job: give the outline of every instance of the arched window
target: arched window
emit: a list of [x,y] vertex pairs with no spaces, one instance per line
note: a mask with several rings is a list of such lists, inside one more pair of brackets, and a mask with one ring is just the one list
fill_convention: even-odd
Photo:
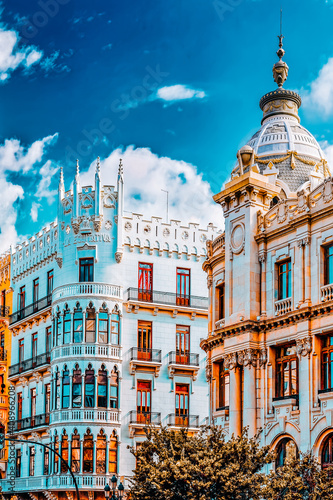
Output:
[[322,468],[326,468],[331,467],[333,466],[333,433],[328,435],[324,441],[321,457]]
[[118,453],[118,442],[117,435],[115,431],[113,431],[110,437],[109,450],[109,473],[112,474],[117,474],[117,469],[118,469],[117,465]]
[[65,368],[63,372],[62,389],[62,408],[69,408],[70,402],[70,382],[69,371],[65,365]]
[[[68,450],[68,437],[65,430],[63,432],[61,443],[61,455],[64,461],[65,460],[67,464],[68,462],[68,457],[69,459]],[[66,466],[62,461],[61,463],[61,472],[66,473],[68,470]]]
[[118,408],[118,372],[116,367],[115,366],[111,373],[110,394],[110,408],[114,408],[114,409]]
[[93,449],[94,445],[93,441],[93,437],[90,430],[88,429],[86,434],[84,435],[83,450],[83,473],[92,473],[93,471]]
[[292,439],[287,437],[287,438],[282,439],[278,444],[276,452],[276,468],[280,467],[284,465],[286,461],[297,457],[297,447],[295,443]]
[[58,369],[57,367],[54,379],[54,407],[56,410],[60,409],[60,374]]
[[76,304],[76,309],[74,309],[73,327],[74,335],[74,343],[82,343],[83,339],[83,315],[82,310],[79,303]]
[[62,316],[60,312],[60,310],[57,314],[56,319],[56,344],[57,346],[61,345],[62,333]]
[[108,313],[107,311],[103,309],[99,311],[98,326],[98,342],[101,344],[107,344],[108,342]]
[[[59,471],[59,459],[58,455],[54,454],[54,473],[58,473]],[[59,453],[59,438],[57,434],[55,434],[54,439],[54,450]]]
[[85,372],[85,401],[84,406],[87,407],[91,408],[95,406],[95,376],[94,371],[89,363],[88,368]]
[[119,312],[115,310],[112,312],[111,319],[111,344],[118,345],[119,345]]
[[71,470],[74,472],[80,472],[80,437],[78,434],[77,428],[76,430],[75,428],[73,436],[72,434],[71,451]]
[[89,306],[86,311],[85,330],[86,342],[89,343],[95,343],[96,341],[96,314],[95,310],[92,306],[92,303],[90,303]]
[[71,314],[68,308],[67,304],[66,303],[66,308],[64,312],[63,325],[63,343],[66,344],[70,343],[71,338]]
[[75,368],[73,371],[72,392],[72,407],[75,408],[80,408],[82,405],[82,378],[81,371],[78,366],[78,364],[76,364]]
[[102,429],[97,437],[96,446],[96,473],[99,474],[105,474],[106,472],[106,436]]
[[103,364],[102,367],[98,372],[97,387],[97,406],[100,408],[107,408],[107,372]]

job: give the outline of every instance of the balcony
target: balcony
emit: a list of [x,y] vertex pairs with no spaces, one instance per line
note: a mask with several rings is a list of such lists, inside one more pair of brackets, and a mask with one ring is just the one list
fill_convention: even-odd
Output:
[[5,306],[1,305],[0,308],[0,319],[4,318],[8,318],[9,314],[9,310],[10,310],[9,306]]
[[[40,491],[41,492],[47,491],[52,488],[52,490],[56,489],[76,491],[72,478],[69,474],[57,474],[50,476],[39,476],[20,478],[15,478],[15,493],[24,492],[28,493]],[[106,484],[109,484],[112,474],[106,475],[80,474],[75,474],[76,481],[80,490],[100,490],[104,494],[104,488]],[[3,493],[12,493],[12,483],[10,479],[2,479],[1,485]]]
[[9,421],[8,425],[9,429],[8,430],[9,434],[12,432],[21,432],[27,430],[35,429],[35,428],[49,425],[50,418],[50,414],[42,414],[28,417],[14,421]]
[[161,413],[157,412],[139,412],[134,410],[129,413],[130,420],[129,421],[129,429],[130,437],[133,438],[135,434],[143,434],[145,427],[150,426],[157,426],[161,425]]
[[140,308],[147,309],[152,309],[153,315],[157,315],[158,311],[173,311],[173,318],[179,313],[177,312],[191,314],[193,321],[196,315],[207,316],[208,312],[208,298],[190,295],[178,295],[174,293],[158,291],[149,291],[136,288],[128,288],[125,293],[125,301],[127,304],[127,312],[132,312],[137,313]]
[[195,429],[199,428],[199,416],[197,415],[191,415],[187,414],[183,415],[182,415],[171,414],[167,415],[167,426],[169,427],[173,427],[177,428],[180,427],[184,427],[190,429]]
[[105,358],[105,360],[115,359],[119,361],[121,349],[117,346],[103,345],[94,345],[96,344],[88,345],[76,344],[67,345],[58,347],[52,349],[51,357],[52,361],[59,358],[65,358],[73,356],[93,356],[99,358]]
[[52,411],[50,417],[50,423],[54,424],[59,422],[61,423],[65,422],[68,424],[72,422],[82,422],[89,423],[94,422],[116,424],[120,423],[120,414],[118,410],[100,409],[83,409],[77,408],[79,409],[65,409]]
[[82,283],[77,283],[60,286],[53,291],[52,298],[53,302],[57,301],[62,299],[65,300],[72,297],[79,297],[83,298],[87,297],[102,297],[108,299],[114,299],[118,300],[122,298],[122,287],[110,284],[103,283],[89,282],[80,282]]
[[11,326],[20,321],[38,313],[51,306],[52,297],[51,293],[45,297],[17,311],[9,316],[9,325]]
[[180,352],[173,351],[168,353],[168,363],[169,377],[173,378],[175,374],[185,375],[183,374],[191,375],[194,381],[196,380],[197,374],[199,370],[199,354],[187,352],[182,353]]
[[23,373],[50,364],[50,353],[48,352],[37,356],[33,358],[28,359],[21,362],[13,365],[9,367],[9,377],[13,377],[19,375]]
[[329,285],[322,286],[321,289],[321,301],[324,302],[333,300],[333,284],[327,284]]
[[130,348],[130,374],[134,375],[136,371],[140,370],[143,371],[154,371],[156,377],[158,376],[162,365],[162,357],[161,350],[151,349],[146,349],[135,347]]
[[2,347],[0,347],[0,362],[2,361],[6,361],[7,359],[7,351]]
[[292,298],[290,297],[288,298],[276,301],[275,304],[275,315],[278,316],[283,315],[292,311]]

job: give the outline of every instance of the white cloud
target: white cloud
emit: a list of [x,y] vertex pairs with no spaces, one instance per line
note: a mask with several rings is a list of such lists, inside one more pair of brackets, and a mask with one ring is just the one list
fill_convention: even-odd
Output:
[[43,51],[39,51],[33,46],[25,46],[21,48],[18,47],[19,37],[18,33],[13,30],[7,30],[4,26],[0,26],[0,80],[5,81],[10,77],[12,72],[21,67],[27,70],[33,65],[40,61],[43,55]]
[[[15,184],[10,180],[10,176],[14,173],[19,173],[27,175],[33,175],[33,179],[36,179],[37,173],[34,167],[41,162],[45,152],[46,147],[53,143],[57,138],[59,134],[54,134],[34,142],[28,147],[23,146],[17,139],[6,139],[4,143],[0,146],[0,174],[1,196],[0,225],[0,253],[9,249],[10,245],[15,245],[18,240],[17,232],[15,227],[17,219],[17,202],[24,199],[24,189],[22,185]],[[33,200],[30,214],[33,221],[37,220],[38,212],[38,204]],[[48,161],[40,170],[39,174],[47,176],[52,174],[52,170]],[[37,189],[42,197],[46,192],[48,185],[48,180],[46,180],[43,189],[43,177]],[[20,178],[23,185],[25,177],[22,174]]]
[[330,58],[326,64],[321,69],[316,79],[309,85],[310,89],[303,92],[303,107],[314,113],[318,114],[322,117],[327,118],[333,114],[333,58]]
[[166,86],[162,87],[157,90],[157,97],[163,100],[168,101],[176,101],[190,99],[201,99],[207,96],[206,95],[205,92],[200,90],[196,90],[184,85],[178,84],[171,86]]
[[53,166],[53,165],[50,159],[39,169],[39,173],[42,177],[39,183],[36,193],[36,197],[40,199],[45,197],[50,205],[53,202],[54,198],[57,193],[57,190],[49,190],[52,180],[57,172],[58,172],[59,168],[58,166]]
[[[193,222],[200,222],[204,227],[211,221],[219,227],[223,225],[221,208],[213,202],[211,188],[208,182],[203,180],[202,174],[197,172],[196,167],[191,164],[166,157],[160,157],[153,153],[147,148],[136,148],[129,146],[124,152],[119,148],[111,153],[109,157],[101,161],[102,183],[115,185],[119,160],[123,158],[124,172],[125,210],[143,214],[145,217],[158,216],[166,218],[166,194],[160,189],[169,190],[169,218],[180,220],[184,223]],[[81,174],[81,185],[89,185],[94,181],[95,163],[92,163],[87,172]]]

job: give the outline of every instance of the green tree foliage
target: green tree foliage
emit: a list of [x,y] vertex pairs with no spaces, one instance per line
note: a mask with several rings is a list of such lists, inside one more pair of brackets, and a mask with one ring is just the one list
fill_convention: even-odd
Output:
[[260,448],[257,437],[249,439],[246,429],[240,437],[233,437],[227,441],[224,435],[216,426],[204,427],[197,435],[189,435],[186,429],[175,432],[166,428],[157,429],[151,427],[147,432],[147,438],[137,450],[131,449],[137,461],[131,492],[131,499],[137,500],[258,500],[262,498],[261,493],[266,476],[261,471],[264,465],[272,460],[272,456],[269,452],[269,447]]
[[288,460],[285,465],[280,467],[275,471],[270,473],[265,480],[265,485],[263,491],[263,497],[267,500],[318,500],[333,499],[333,490],[332,471],[322,470],[320,465],[316,459],[309,453],[296,458]]

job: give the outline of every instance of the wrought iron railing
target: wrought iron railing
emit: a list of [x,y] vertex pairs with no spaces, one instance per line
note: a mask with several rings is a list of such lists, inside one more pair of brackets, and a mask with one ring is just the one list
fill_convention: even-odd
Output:
[[1,318],[5,318],[8,317],[10,308],[8,307],[10,306],[5,306],[1,305],[0,308],[0,316]]
[[189,295],[178,294],[169,292],[157,291],[146,291],[141,289],[135,288],[128,288],[125,293],[125,300],[130,301],[130,300],[147,302],[175,306],[180,306],[201,309],[208,309],[208,298],[204,297]]
[[22,373],[22,372],[30,370],[50,363],[50,354],[51,353],[47,352],[45,353],[37,356],[23,361],[19,363],[13,365],[9,367],[9,377],[12,376]]
[[168,353],[168,357],[169,359],[168,364],[177,364],[195,366],[199,366],[199,354],[192,353],[188,352],[182,352],[172,351]]
[[199,416],[197,415],[193,415],[185,414],[181,415],[173,413],[174,414],[169,414],[167,417],[167,424],[168,426],[183,427],[188,427],[195,428],[199,427]]
[[133,424],[156,425],[160,425],[161,423],[161,413],[157,412],[142,412],[134,410],[130,412],[130,423]]
[[11,325],[36,313],[50,306],[52,299],[52,293],[41,299],[17,311],[9,316],[9,324]]
[[10,431],[13,432],[18,432],[24,430],[42,426],[50,424],[49,423],[50,415],[48,412],[47,414],[43,414],[32,416],[17,420],[12,423],[10,423],[9,427],[11,427]]
[[5,347],[0,347],[0,361],[6,361],[7,357],[7,353],[6,349],[3,348]]
[[153,349],[149,349],[134,347],[133,346],[130,350],[130,360],[133,361],[133,360],[138,361],[147,361],[161,363],[162,354],[162,350]]

